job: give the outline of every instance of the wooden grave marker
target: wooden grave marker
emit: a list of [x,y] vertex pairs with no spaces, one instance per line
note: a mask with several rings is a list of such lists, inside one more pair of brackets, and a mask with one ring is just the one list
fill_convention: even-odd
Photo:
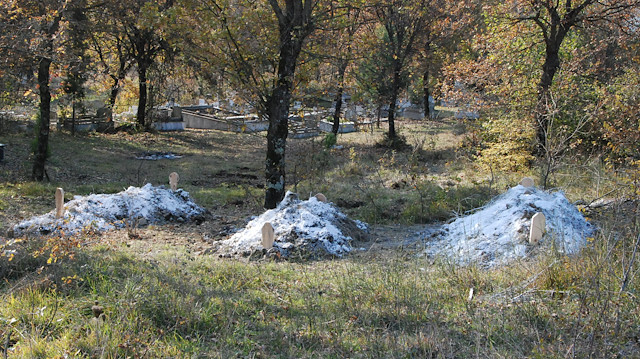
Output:
[[539,242],[542,238],[544,234],[546,226],[546,219],[543,213],[539,212],[532,217],[530,230],[529,241],[530,244],[535,244]]
[[267,222],[263,225],[262,230],[262,245],[265,249],[269,249],[273,247],[273,244],[275,240],[275,234],[273,226],[268,222]]
[[58,219],[63,218],[65,210],[64,209],[64,190],[61,188],[57,188],[55,194],[55,199],[56,211],[55,218]]
[[177,189],[178,184],[179,180],[179,176],[178,173],[174,172],[172,172],[169,176],[169,182],[171,190],[176,191]]

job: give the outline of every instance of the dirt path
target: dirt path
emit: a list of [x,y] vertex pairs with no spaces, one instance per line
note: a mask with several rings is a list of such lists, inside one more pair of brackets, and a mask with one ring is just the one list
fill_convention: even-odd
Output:
[[[128,246],[135,252],[152,257],[168,246],[176,247],[183,247],[191,256],[216,255],[214,242],[227,238],[242,226],[246,220],[230,218],[212,217],[200,225],[192,224],[151,226],[131,232],[124,229],[111,231],[102,234],[95,243]],[[428,227],[421,225],[406,226],[398,225],[372,226],[369,231],[370,241],[353,241],[351,255],[359,258],[364,257],[391,256],[399,253],[414,254],[421,250],[423,246],[422,235]]]

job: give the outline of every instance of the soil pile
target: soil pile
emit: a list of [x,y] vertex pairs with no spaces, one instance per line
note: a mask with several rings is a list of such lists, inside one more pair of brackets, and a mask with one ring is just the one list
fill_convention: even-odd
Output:
[[18,224],[13,227],[13,236],[20,236],[30,234],[39,234],[43,235],[54,233],[76,234],[82,231],[102,231],[129,226],[143,226],[154,223],[198,221],[203,221],[206,210],[194,203],[191,199],[188,192],[180,189],[173,191],[162,186],[156,188],[149,183],[142,187],[130,187],[126,190],[115,194],[94,194],[86,196],[78,196],[64,205],[65,209],[64,218],[55,219],[55,210],[43,215],[31,218]]
[[[574,205],[570,203],[561,191],[551,193],[531,187],[519,185],[496,198],[490,203],[470,215],[459,218],[431,234],[432,238],[428,239],[426,255],[443,255],[450,258],[460,264],[476,263],[485,266],[503,264],[518,258],[526,257],[536,246],[553,244],[560,252],[570,254],[579,251],[586,243],[586,238],[592,235],[593,229]],[[539,244],[531,245],[528,240],[532,215],[541,211],[546,218],[546,232]]]
[[[276,209],[269,210],[249,222],[246,227],[226,240],[218,242],[217,252],[222,256],[236,256],[273,255],[288,258],[295,256],[305,258],[332,257],[340,257],[351,251],[351,241],[356,240],[366,240],[366,224],[349,219],[332,204],[323,202],[314,197],[304,201],[300,200],[296,194],[288,192]],[[272,248],[268,250],[262,247],[262,228],[267,221],[273,226],[275,234],[275,241]]]

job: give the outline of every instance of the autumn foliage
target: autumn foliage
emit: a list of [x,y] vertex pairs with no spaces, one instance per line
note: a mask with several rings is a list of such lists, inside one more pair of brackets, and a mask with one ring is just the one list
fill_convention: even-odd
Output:
[[370,118],[387,117],[389,144],[401,138],[395,122],[403,103],[409,101],[422,106],[428,122],[430,95],[438,105],[472,115],[471,126],[477,130],[466,144],[480,164],[492,170],[524,171],[537,168],[545,179],[568,158],[604,157],[614,166],[628,166],[638,162],[637,88],[639,63],[637,34],[638,0],[590,0],[482,2],[472,0],[432,1],[381,0],[377,1],[297,0],[259,2],[238,0],[131,2],[81,0],[2,2],[0,52],[3,104],[12,105],[24,99],[38,105],[42,124],[34,154],[33,178],[44,181],[51,101],[57,102],[59,112],[73,112],[66,108],[90,91],[105,98],[105,106],[114,110],[118,102],[137,100],[136,120],[141,129],[150,126],[152,107],[175,98],[186,100],[206,96],[231,99],[251,106],[270,123],[265,173],[266,207],[273,207],[281,199],[288,184],[285,157],[291,103],[298,101],[308,108],[329,101],[334,135],[343,116],[344,100],[358,103]]

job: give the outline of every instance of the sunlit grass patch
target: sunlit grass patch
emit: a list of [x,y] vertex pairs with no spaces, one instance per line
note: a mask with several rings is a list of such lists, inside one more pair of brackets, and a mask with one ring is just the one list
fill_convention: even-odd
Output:
[[224,183],[216,187],[205,188],[197,187],[191,187],[187,188],[198,203],[206,207],[212,207],[220,205],[238,205],[242,204],[257,205],[263,196],[263,190],[256,187],[235,185]]
[[[536,256],[491,269],[471,266],[461,267],[442,258],[422,258],[418,252],[398,248],[366,251],[339,260],[292,262],[224,260],[203,249],[184,246],[196,237],[216,237],[211,231],[181,233],[182,226],[157,227],[133,241],[123,233],[77,238],[79,246],[60,251],[67,242],[27,240],[0,254],[0,321],[0,338],[10,337],[9,358],[80,357],[111,358],[132,357],[273,357],[434,358],[499,357],[636,357],[640,352],[637,337],[640,315],[638,308],[638,223],[633,200],[608,205],[603,214],[587,213],[600,228],[582,252],[568,257],[553,249],[533,248]],[[337,136],[341,148],[324,149],[318,140],[290,141],[287,167],[289,190],[296,187],[302,198],[321,191],[351,217],[374,224],[391,224],[401,232],[409,224],[447,220],[479,206],[518,182],[523,175],[536,177],[536,173],[485,172],[457,151],[457,123],[445,121],[431,124],[410,121],[402,130],[413,149],[395,152],[375,146],[384,129]],[[75,195],[118,192],[144,181],[166,185],[170,171],[180,172],[181,186],[200,204],[219,216],[238,217],[262,213],[263,137],[195,131],[171,134],[59,136],[53,152],[51,185],[23,181],[0,183],[0,215],[18,218],[52,210],[55,187],[64,186],[67,201]],[[553,179],[575,198],[595,199],[617,188],[604,168],[593,164],[568,168]],[[146,149],[178,152],[187,156],[175,161],[139,162],[131,154]],[[104,319],[94,319],[91,308],[96,300],[104,309]],[[236,217],[223,221],[235,225]],[[51,252],[60,254],[50,262]]]
[[[638,290],[638,278],[632,275],[624,285],[625,273],[636,266],[631,262],[635,240],[631,236],[614,240],[606,231],[593,240],[593,245],[581,254],[568,257],[550,251],[535,258],[488,270],[474,266],[460,267],[446,261],[396,254],[307,263],[267,262],[243,262],[206,255],[193,255],[180,246],[159,246],[150,254],[144,246],[104,245],[79,250],[74,258],[54,264],[41,264],[40,275],[26,273],[7,284],[1,298],[7,305],[0,307],[0,316],[16,340],[10,352],[18,358],[73,353],[77,355],[115,357],[142,355],[159,357],[202,354],[218,356],[259,354],[266,357],[310,357],[322,352],[322,356],[385,357],[391,352],[398,357],[429,355],[437,357],[499,356],[518,357],[574,351],[577,355],[588,354],[591,340],[604,352],[611,353],[627,348],[625,339],[631,334],[639,316],[633,293]],[[104,309],[105,318],[94,321],[91,307],[96,299]]]

